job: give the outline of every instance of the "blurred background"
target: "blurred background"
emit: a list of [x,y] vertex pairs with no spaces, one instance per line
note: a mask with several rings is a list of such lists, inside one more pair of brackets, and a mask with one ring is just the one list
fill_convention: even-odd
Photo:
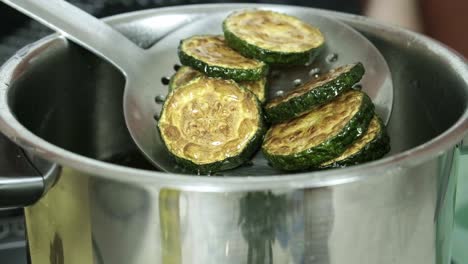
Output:
[[[392,24],[425,34],[442,42],[468,58],[468,36],[464,29],[468,24],[468,0],[322,0],[310,0],[268,1],[249,1],[250,2],[284,4],[306,6],[368,16],[386,23]],[[0,4],[0,65],[23,46],[49,34],[53,32],[44,27],[3,4]],[[460,264],[468,263],[468,194],[468,147],[461,144],[457,152],[459,176],[456,210],[456,229],[454,234],[453,263]],[[158,7],[188,4],[207,3],[248,2],[246,1],[234,1],[214,0],[208,1],[186,0],[69,0],[73,4],[98,17],[103,17],[126,12]],[[0,263],[4,263],[3,260],[10,260],[5,263],[20,264],[26,263],[26,259],[22,210],[0,210]]]

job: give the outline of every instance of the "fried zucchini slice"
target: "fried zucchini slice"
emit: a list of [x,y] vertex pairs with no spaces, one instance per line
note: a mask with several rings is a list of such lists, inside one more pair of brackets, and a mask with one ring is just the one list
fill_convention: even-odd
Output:
[[[186,66],[182,66],[171,78],[169,85],[169,90],[175,89],[181,86],[198,77],[203,76],[202,73],[190,67]],[[265,76],[259,80],[255,81],[246,81],[238,82],[238,84],[249,90],[255,94],[260,102],[264,103],[266,99],[266,84],[267,80]]]
[[239,85],[249,90],[257,96],[258,100],[263,104],[266,100],[267,83],[267,79],[268,78],[264,77],[262,79],[255,81],[248,81],[238,82]]
[[265,112],[267,119],[270,123],[276,123],[291,119],[332,100],[344,92],[348,90],[356,83],[360,81],[365,71],[364,67],[361,62],[353,64],[345,65],[332,70],[317,79],[313,79],[282,96],[272,99],[265,107]]
[[186,66],[181,66],[177,71],[171,78],[169,84],[169,91],[171,91],[185,84],[186,84],[192,80],[202,76],[204,75],[200,72],[190,67]]
[[325,38],[318,28],[312,26],[302,21],[295,17],[275,12],[263,10],[246,10],[235,12],[228,16],[223,22],[223,30],[226,41],[230,46],[246,57],[255,58],[270,64],[291,64],[298,65],[310,62],[318,53],[325,42]]
[[294,119],[274,125],[267,132],[262,146],[262,150],[266,159],[270,162],[273,167],[283,170],[290,171],[297,171],[309,169],[315,169],[328,160],[335,158],[342,154],[348,147],[366,131],[374,113],[374,106],[368,96],[360,91],[351,90],[344,93],[334,100]]
[[211,77],[220,77],[226,79],[232,79],[236,81],[251,81],[258,80],[267,75],[268,71],[268,65],[261,61],[244,57],[226,44],[223,36],[207,35],[197,35],[181,41],[178,50],[179,59],[183,65],[189,66]]
[[323,163],[318,167],[323,169],[328,168],[335,168],[349,166],[358,164],[378,159],[382,157],[390,151],[390,139],[386,131],[385,126],[380,118],[376,115],[374,115],[365,134],[357,140],[338,157]]
[[253,93],[239,86],[235,81],[216,78],[199,77],[171,92],[165,101],[158,125],[161,137],[168,151],[172,154],[179,165],[191,171],[203,174],[207,174],[223,170],[232,169],[246,162],[259,147],[264,133],[264,127],[261,106]]

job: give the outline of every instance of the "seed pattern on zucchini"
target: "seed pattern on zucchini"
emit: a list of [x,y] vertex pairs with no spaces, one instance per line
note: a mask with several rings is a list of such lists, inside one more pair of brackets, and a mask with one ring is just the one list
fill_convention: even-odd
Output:
[[236,81],[251,81],[258,80],[265,76],[268,72],[268,65],[263,62],[254,59],[246,58],[228,46],[225,42],[223,36],[205,35],[193,36],[187,39],[182,40],[179,46],[178,52],[180,61],[184,65],[189,66],[211,77],[220,77],[226,79],[232,79]]
[[374,115],[365,134],[357,140],[338,157],[323,163],[318,167],[325,169],[326,168],[335,168],[348,166],[362,163],[378,159],[382,157],[390,151],[390,140],[385,127],[381,119],[376,115]]
[[265,113],[268,121],[272,123],[276,123],[296,117],[318,106],[330,101],[351,88],[356,83],[360,81],[365,71],[362,63],[356,63],[343,66],[332,70],[317,79],[313,79],[293,90],[283,96],[274,98],[265,107]]
[[265,137],[262,147],[262,151],[273,167],[283,170],[292,171],[296,171],[316,168],[325,161],[335,158],[342,154],[348,147],[366,131],[374,113],[374,107],[369,97],[360,91],[350,90],[341,95],[336,99],[309,112],[304,115],[288,121],[274,125],[269,129]]
[[224,35],[229,46],[235,49],[245,56],[258,59],[270,64],[304,64],[311,61],[317,54],[323,45],[325,41],[324,37],[320,30],[292,16],[275,12],[263,10],[247,10],[233,13],[226,18],[223,23],[223,27]]
[[234,168],[246,162],[258,148],[261,143],[264,130],[261,108],[257,99],[251,92],[241,87],[232,80],[204,77],[199,77],[171,92],[166,99],[158,125],[161,137],[168,151],[174,156],[177,163],[188,170],[204,174]]
[[[204,74],[190,67],[186,66],[182,66],[171,78],[169,85],[169,90],[175,89],[181,86],[198,77],[202,76]],[[251,91],[256,95],[260,102],[265,102],[266,98],[266,83],[267,81],[265,76],[259,80],[255,81],[246,81],[238,82],[239,85]]]

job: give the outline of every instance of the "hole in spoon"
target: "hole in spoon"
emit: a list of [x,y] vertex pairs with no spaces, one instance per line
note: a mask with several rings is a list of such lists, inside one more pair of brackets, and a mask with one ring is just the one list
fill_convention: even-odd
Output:
[[163,95],[157,95],[155,98],[155,102],[158,104],[163,104],[165,101],[166,97]]
[[294,86],[296,86],[296,87],[301,85],[302,84],[302,80],[300,79],[295,79],[293,82]]
[[174,64],[173,68],[176,72],[177,71],[180,69],[181,65],[177,64]]
[[280,96],[284,95],[284,91],[282,90],[278,90],[275,94],[276,96]]
[[314,76],[314,77],[319,74],[321,70],[319,69],[321,68],[315,67],[317,68],[313,68],[309,71],[308,75],[310,76]]
[[337,61],[338,59],[338,54],[336,53],[331,53],[327,55],[326,60],[329,63],[333,63]]
[[253,161],[248,161],[244,163],[243,166],[246,167],[250,167],[254,165]]
[[164,85],[168,85],[170,81],[170,78],[166,77],[162,77],[161,79],[161,83]]

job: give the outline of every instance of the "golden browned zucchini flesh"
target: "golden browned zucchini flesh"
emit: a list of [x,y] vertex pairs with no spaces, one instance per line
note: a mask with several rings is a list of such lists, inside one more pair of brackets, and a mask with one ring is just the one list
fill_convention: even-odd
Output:
[[190,67],[186,66],[181,66],[177,71],[171,78],[169,84],[169,90],[177,89],[179,87],[199,77],[203,76],[204,75],[200,72]]
[[330,102],[301,116],[291,120],[273,125],[268,131],[265,137],[262,149],[265,156],[270,162],[272,166],[282,170],[295,171],[318,168],[323,162],[337,157],[343,153],[355,140],[362,136],[367,129],[373,115],[374,107],[369,97],[365,94],[359,91],[351,90],[341,95],[333,101]]
[[335,168],[349,166],[363,163],[381,158],[390,151],[390,141],[385,126],[380,118],[376,115],[374,115],[365,134],[350,146],[338,157],[331,160],[327,161],[320,165],[321,168]]
[[[204,74],[190,67],[186,66],[182,66],[171,78],[169,85],[169,90],[175,89],[183,85],[196,78],[204,75]],[[255,81],[246,81],[238,82],[239,85],[251,91],[256,95],[260,102],[265,102],[266,98],[266,83],[267,81],[265,76],[259,80]]]
[[262,138],[264,129],[262,118],[261,108],[255,96],[249,91],[241,87],[234,81],[215,78],[199,77],[171,92],[166,99],[158,125],[161,137],[169,152],[174,156],[177,163],[191,171],[205,174],[236,167],[247,161],[258,148]]
[[271,64],[304,64],[310,62],[312,58],[316,55],[325,42],[324,36],[319,29],[302,21],[297,18],[292,16],[271,11],[261,10],[246,10],[233,13],[227,17],[223,23],[223,27],[224,35],[228,44],[246,57],[255,58]]
[[179,58],[182,64],[193,68],[211,77],[220,77],[226,79],[232,79],[236,81],[251,81],[258,80],[265,76],[268,72],[268,65],[261,61],[244,57],[233,49],[227,46],[222,36],[208,35],[198,35],[182,40],[179,46]]

